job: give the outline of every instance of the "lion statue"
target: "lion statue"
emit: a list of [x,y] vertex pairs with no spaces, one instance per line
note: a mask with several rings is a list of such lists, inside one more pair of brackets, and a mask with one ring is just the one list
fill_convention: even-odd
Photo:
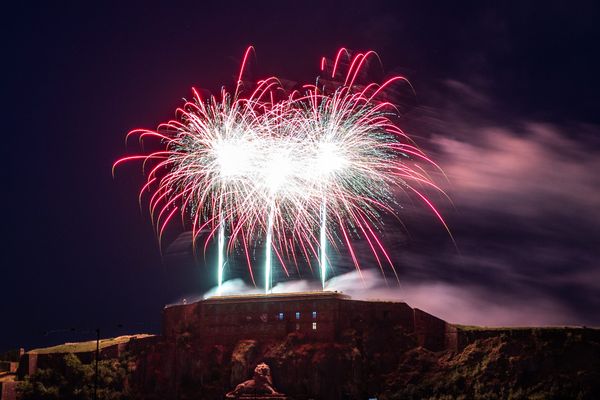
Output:
[[277,392],[273,387],[270,367],[264,363],[259,363],[254,370],[253,378],[237,385],[234,390],[226,394],[226,398],[237,398],[244,395],[260,395],[281,396],[281,393]]

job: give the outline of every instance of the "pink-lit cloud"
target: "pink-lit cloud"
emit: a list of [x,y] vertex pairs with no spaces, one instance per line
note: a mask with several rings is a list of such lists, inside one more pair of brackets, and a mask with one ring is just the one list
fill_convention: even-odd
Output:
[[526,123],[517,132],[501,127],[490,127],[476,128],[477,142],[471,142],[439,136],[432,138],[444,154],[444,168],[449,180],[456,202],[472,206],[505,208],[509,211],[526,216],[539,216],[549,211],[560,212],[562,208],[567,209],[576,207],[590,218],[600,219],[600,196],[597,191],[600,186],[600,153],[586,148],[581,142],[570,139],[557,127],[549,124],[533,123]]

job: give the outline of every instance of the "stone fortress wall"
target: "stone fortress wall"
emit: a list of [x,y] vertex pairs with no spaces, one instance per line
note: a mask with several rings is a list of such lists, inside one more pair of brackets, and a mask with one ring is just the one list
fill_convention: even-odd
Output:
[[315,341],[336,341],[348,328],[360,332],[368,326],[376,326],[384,329],[398,326],[408,333],[414,333],[420,345],[434,351],[457,348],[456,329],[452,325],[421,310],[412,308],[405,303],[398,302],[354,300],[344,294],[336,292],[304,292],[302,293],[214,297],[193,303],[169,306],[163,310],[163,336],[168,340],[185,333],[207,344],[233,344],[242,339],[266,340],[283,338],[292,332],[298,332]]

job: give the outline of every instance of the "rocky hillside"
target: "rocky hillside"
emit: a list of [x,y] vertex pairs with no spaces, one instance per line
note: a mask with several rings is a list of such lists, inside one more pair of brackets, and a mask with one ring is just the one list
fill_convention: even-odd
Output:
[[417,346],[413,337],[396,328],[388,331],[374,330],[362,332],[347,331],[337,343],[316,343],[305,340],[302,335],[291,334],[283,341],[266,343],[253,340],[240,341],[232,348],[217,345],[206,347],[188,340],[185,334],[174,343],[160,343],[137,355],[131,385],[142,398],[217,399],[240,382],[249,378],[255,365],[262,360],[271,366],[275,387],[296,399],[361,399],[368,398],[391,399],[600,399],[600,331],[580,328],[484,329],[460,330],[468,344],[458,351],[432,352]]
[[[237,384],[249,378],[257,363],[264,362],[271,366],[274,384],[277,389],[295,399],[553,399],[600,399],[600,330],[580,328],[543,328],[499,329],[459,328],[460,349],[456,351],[433,352],[418,346],[414,336],[398,327],[391,329],[346,330],[336,343],[316,343],[294,332],[281,341],[242,340],[231,346],[207,345],[194,341],[193,336],[183,333],[173,341],[157,340],[137,341],[114,359],[107,352],[101,364],[100,389],[104,399],[219,399]],[[92,366],[78,361],[81,352],[66,355],[53,354],[52,359],[64,357],[65,362],[40,369],[22,383],[21,397],[25,399],[91,399],[94,375]]]
[[403,354],[396,368],[385,376],[386,386],[380,397],[388,399],[452,398],[477,399],[600,399],[600,336],[598,330],[568,329],[541,329],[497,330],[495,335],[486,334],[487,338],[476,339],[459,352],[432,353],[420,348],[411,349]]

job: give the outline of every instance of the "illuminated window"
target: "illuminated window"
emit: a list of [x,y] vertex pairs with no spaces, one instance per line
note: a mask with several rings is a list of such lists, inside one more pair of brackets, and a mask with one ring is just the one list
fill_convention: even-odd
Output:
[[315,322],[312,323],[312,328],[313,330],[317,330],[317,323]]
[[312,313],[312,318],[315,319],[317,318],[317,313],[318,312],[314,311]]
[[300,318],[300,312],[296,312],[295,315],[296,319],[299,320]]
[[283,319],[284,321],[284,314],[285,313],[282,312],[278,313],[278,320],[282,321]]

